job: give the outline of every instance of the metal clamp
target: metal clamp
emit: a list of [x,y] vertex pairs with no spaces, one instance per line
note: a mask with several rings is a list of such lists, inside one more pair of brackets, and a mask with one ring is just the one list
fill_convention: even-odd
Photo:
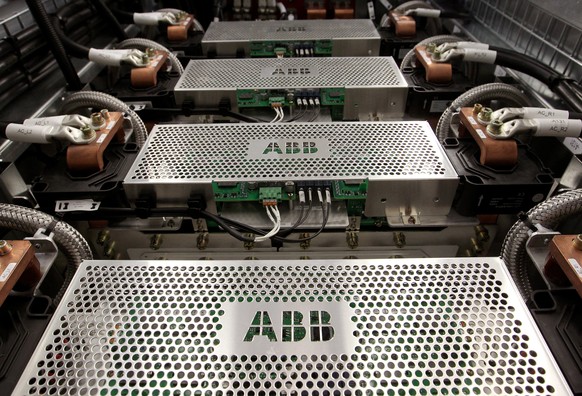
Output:
[[46,228],[39,228],[33,237],[27,237],[24,239],[28,241],[35,247],[35,256],[39,262],[40,266],[41,278],[34,290],[34,295],[39,295],[38,290],[56,259],[58,255],[58,249],[56,244],[53,239],[55,233],[46,234]]
[[560,235],[560,233],[544,227],[539,224],[535,224],[534,226],[538,231],[531,232],[530,236],[526,243],[526,252],[539,271],[544,281],[548,287],[550,289],[554,288],[551,282],[546,277],[544,270],[545,265],[547,261],[547,257],[549,253],[549,245],[552,239],[556,235]]

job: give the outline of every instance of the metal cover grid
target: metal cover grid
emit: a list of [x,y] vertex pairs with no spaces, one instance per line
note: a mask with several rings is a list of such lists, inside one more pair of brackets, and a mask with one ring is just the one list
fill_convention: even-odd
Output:
[[[343,180],[367,178],[374,179],[404,179],[425,178],[448,179],[458,177],[442,150],[432,130],[426,122],[412,121],[393,122],[298,123],[278,124],[223,124],[157,125],[152,131],[146,143],[125,179],[126,184],[161,182],[184,183],[218,181],[277,181],[300,180]],[[306,140],[313,139],[328,139],[330,155],[326,158],[247,158],[250,142],[259,139],[279,139]]]
[[201,42],[206,43],[226,41],[259,41],[264,40],[268,41],[285,40],[327,40],[347,38],[366,38],[381,39],[373,23],[369,20],[363,19],[359,20],[355,19],[348,22],[337,20],[325,20],[311,21],[307,20],[297,21],[255,21],[217,22],[211,23]]
[[[246,262],[242,261],[193,262],[189,261],[89,261],[81,265],[18,384],[14,394],[103,395],[189,395],[202,394],[225,395],[373,395],[509,395],[514,394],[567,395],[571,393],[500,259],[496,258],[429,259]],[[353,324],[343,337],[352,337],[354,343],[326,353],[314,353],[309,343],[292,345],[290,353],[282,354],[257,351],[245,354],[219,354],[214,351],[223,343],[233,344],[238,340],[220,338],[229,305],[235,305],[239,317],[250,316],[240,324],[242,340],[253,318],[255,302],[276,307],[284,304],[320,307],[326,303],[343,305]],[[335,335],[345,330],[335,327]]]
[[[407,84],[394,61],[391,57],[338,57],[336,58],[267,58],[191,60],[175,87],[176,92],[189,92],[197,90],[222,89],[246,89],[321,88],[390,87],[408,88]],[[286,76],[276,76],[262,77],[261,72],[266,68],[273,68],[281,65],[284,69],[291,68],[310,68],[318,71],[310,75]]]

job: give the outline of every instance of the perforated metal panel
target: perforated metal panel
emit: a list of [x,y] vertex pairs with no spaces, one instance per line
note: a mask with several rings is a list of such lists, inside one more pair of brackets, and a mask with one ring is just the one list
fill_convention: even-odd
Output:
[[[191,60],[175,88],[176,93],[189,90],[210,89],[265,89],[288,88],[294,89],[325,88],[342,88],[359,87],[390,86],[407,88],[406,82],[394,61],[392,57],[367,57],[349,58],[329,58],[235,59],[201,60]],[[310,74],[286,75],[272,75],[264,76],[261,72],[279,67],[284,71],[291,69],[308,69]]]
[[374,25],[370,20],[360,19],[347,22],[340,20],[260,21],[212,22],[201,41],[204,52],[215,51],[219,55],[236,55],[237,50],[244,50],[248,56],[251,42],[272,41],[301,41],[332,40],[332,56],[379,56],[380,37]]
[[396,260],[219,262],[160,261],[90,261],[82,264],[14,391],[16,395],[72,394],[89,395],[193,395],[197,394],[220,395],[352,395],[364,394],[387,395],[567,395],[571,393],[499,258],[476,258],[468,259],[408,259]]
[[[293,58],[271,59],[231,59],[191,60],[175,87],[175,97],[178,105],[188,100],[193,101],[198,106],[217,107],[220,100],[229,99],[233,108],[238,109],[236,89],[295,90],[330,88],[345,88],[344,119],[353,120],[363,116],[367,117],[373,113],[377,116],[382,114],[398,117],[404,113],[408,89],[408,85],[394,61],[391,57],[348,57],[344,58]],[[288,73],[294,70],[296,74]]]
[[[437,213],[446,215],[449,211],[458,181],[457,175],[427,122],[394,122],[249,124],[156,125],[124,181],[125,190],[131,201],[145,195],[155,196],[160,204],[184,205],[192,194],[202,194],[211,205],[214,199],[210,182],[267,182],[345,180],[369,179],[369,197],[366,203],[366,213],[370,216],[385,216],[384,207],[388,206],[397,213],[401,205],[418,207],[426,215]],[[301,152],[288,154],[286,145],[295,143],[301,146]],[[275,144],[282,148],[281,154],[269,149]],[[307,154],[303,153],[303,144],[309,145]]]
[[[429,177],[456,177],[452,167],[440,149],[431,129],[426,122],[370,122],[366,123],[304,123],[282,124],[228,124],[156,125],[126,178],[125,183],[165,181],[176,181],[189,182],[322,180],[347,180],[371,177],[393,178],[422,176]],[[295,154],[251,154],[255,142],[263,143],[259,151],[267,149],[270,142],[306,142],[318,140],[322,143],[316,146],[319,151],[327,149],[328,155],[322,156]]]

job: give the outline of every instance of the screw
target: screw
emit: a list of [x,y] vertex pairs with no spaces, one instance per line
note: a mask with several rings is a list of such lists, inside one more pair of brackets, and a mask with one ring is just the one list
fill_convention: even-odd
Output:
[[91,118],[92,124],[94,127],[100,127],[103,125],[105,121],[102,114],[100,112],[96,112],[91,114]]
[[110,239],[110,231],[108,230],[103,230],[99,232],[97,236],[97,243],[100,245],[102,245]]
[[414,216],[409,216],[408,221],[407,219],[408,224],[412,224],[410,225],[416,224],[416,220]]
[[481,111],[479,112],[478,116],[478,120],[485,124],[490,122],[491,120],[492,109],[488,107],[483,107]]
[[473,105],[473,113],[474,115],[478,115],[481,111],[483,108],[483,106],[481,104],[477,103]]
[[582,234],[578,234],[573,240],[573,245],[576,250],[578,250],[582,251]]
[[209,243],[209,234],[205,232],[204,233],[200,233],[197,238],[197,248],[200,250],[205,250]]
[[13,248],[11,244],[10,244],[5,240],[0,240],[0,256],[3,256],[9,254],[12,250]]
[[488,230],[482,225],[478,225],[474,227],[475,231],[478,241],[483,242],[488,242],[490,238]]
[[151,58],[153,58],[156,54],[156,53],[155,49],[151,48],[147,48],[149,49],[146,49],[146,55]]
[[95,132],[90,126],[86,125],[80,128],[83,136],[83,138],[88,140],[94,137],[95,136]]
[[108,110],[106,109],[102,109],[100,112],[100,113],[105,120],[109,120],[110,119],[110,115]]
[[487,131],[491,134],[495,135],[499,135],[501,132],[501,127],[503,126],[503,122],[501,120],[497,119],[492,121],[487,125]]
[[148,54],[146,53],[145,52],[142,56],[142,62],[144,65],[148,65],[150,62],[150,58]]
[[150,248],[154,250],[159,250],[163,241],[162,234],[153,234],[150,240]]
[[393,235],[393,240],[397,248],[402,248],[406,246],[406,240],[405,235],[401,232],[394,232]]
[[435,48],[431,55],[431,57],[435,60],[439,60],[441,58],[442,52],[436,48]]

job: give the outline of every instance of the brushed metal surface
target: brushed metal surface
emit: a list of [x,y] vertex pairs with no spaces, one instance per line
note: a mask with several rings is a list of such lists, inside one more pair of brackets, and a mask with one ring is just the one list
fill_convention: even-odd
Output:
[[235,56],[238,50],[244,50],[247,56],[250,52],[250,43],[265,41],[295,41],[306,42],[318,40],[332,40],[332,56],[378,56],[380,48],[380,37],[372,21],[364,19],[355,19],[348,22],[338,20],[255,21],[217,22],[211,23],[201,42],[204,53],[212,51],[221,56]]
[[[15,395],[68,394],[236,394],[249,395],[264,392],[271,394],[351,394],[355,391],[378,394],[446,394],[497,395],[520,394],[572,395],[500,258],[425,259],[292,261],[89,261],[82,263],[15,389]],[[282,329],[286,311],[300,312],[292,326],[301,327],[305,337],[286,341]],[[262,327],[270,328],[273,341],[267,342]],[[247,337],[253,326],[259,335]],[[324,332],[326,325],[334,330]]]
[[[232,108],[239,111],[236,94],[237,89],[298,90],[329,88],[345,88],[344,120],[360,119],[364,121],[373,117],[388,118],[401,117],[404,113],[407,98],[408,86],[399,69],[391,57],[345,57],[343,58],[292,58],[270,59],[227,59],[191,60],[175,87],[174,92],[177,104],[182,104],[186,101],[193,101],[197,106],[208,107],[216,107],[221,99],[229,98]],[[270,70],[284,70],[309,71],[305,73],[293,74],[289,73],[272,75]]]
[[[366,216],[385,217],[387,211],[396,217],[409,206],[422,215],[445,215],[449,212],[458,181],[458,177],[427,122],[400,121],[394,122],[293,123],[283,124],[250,124],[156,125],[124,181],[125,190],[131,201],[142,195],[154,195],[160,205],[185,205],[191,194],[203,194],[210,205],[214,204],[211,182],[271,182],[300,181],[369,180],[369,195],[366,201]],[[249,146],[256,140],[270,139],[275,140],[309,141],[313,138],[326,139],[329,143],[329,157],[298,158],[266,156],[261,160],[249,155]]]

